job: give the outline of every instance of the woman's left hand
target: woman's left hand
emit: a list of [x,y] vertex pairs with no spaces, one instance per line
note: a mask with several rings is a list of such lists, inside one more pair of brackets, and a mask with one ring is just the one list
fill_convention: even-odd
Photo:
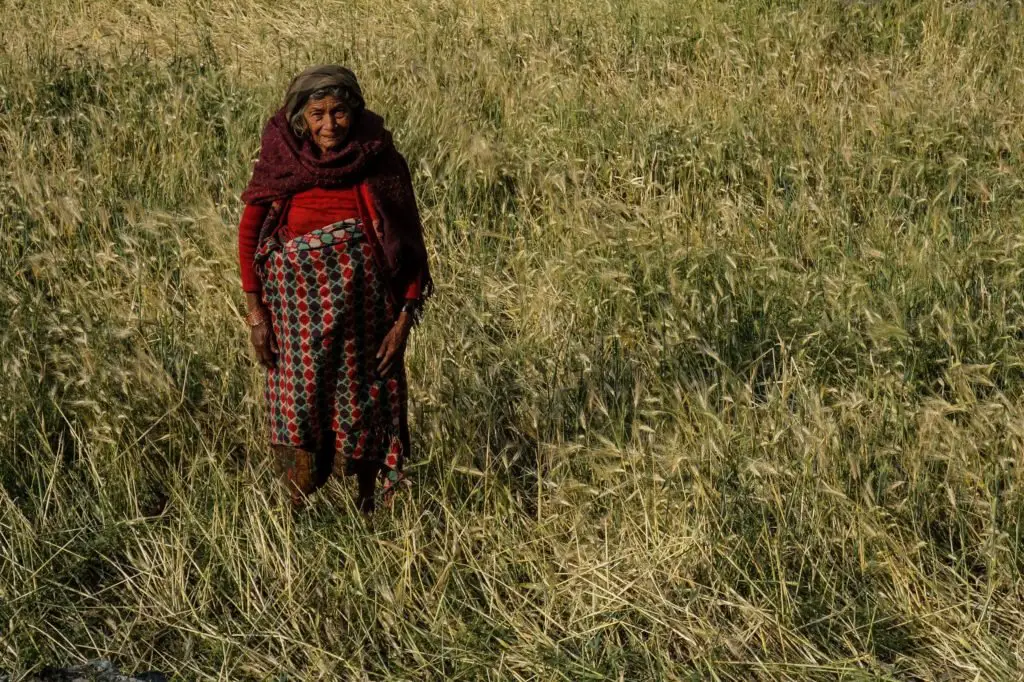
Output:
[[401,359],[412,323],[412,318],[410,314],[403,311],[395,323],[386,335],[376,356],[380,360],[377,370],[382,377],[390,374],[394,367],[395,361]]

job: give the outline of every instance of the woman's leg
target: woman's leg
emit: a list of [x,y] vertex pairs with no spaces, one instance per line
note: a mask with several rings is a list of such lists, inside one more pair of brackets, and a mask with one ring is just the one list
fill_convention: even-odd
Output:
[[357,510],[368,514],[373,512],[375,508],[375,504],[374,497],[376,489],[376,483],[379,472],[379,465],[375,463],[366,461],[362,461],[357,463],[356,470],[356,474],[358,490],[356,502]]
[[275,468],[287,491],[294,509],[299,509],[305,506],[305,498],[312,494],[323,483],[322,476],[318,471],[316,454],[293,446],[277,444],[273,445]]

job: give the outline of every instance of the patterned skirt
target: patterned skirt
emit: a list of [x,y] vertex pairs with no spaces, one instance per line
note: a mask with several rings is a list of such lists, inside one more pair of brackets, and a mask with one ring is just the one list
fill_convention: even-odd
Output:
[[382,467],[386,490],[398,482],[408,446],[407,393],[404,364],[398,361],[388,376],[378,374],[376,354],[396,318],[396,310],[374,258],[372,246],[355,218],[334,223],[282,243],[273,235],[258,248],[255,261],[263,283],[263,299],[269,310],[278,350],[276,366],[268,370],[265,394],[268,407],[270,443],[287,445],[318,453],[330,447],[333,439],[335,471],[353,473],[359,463]]

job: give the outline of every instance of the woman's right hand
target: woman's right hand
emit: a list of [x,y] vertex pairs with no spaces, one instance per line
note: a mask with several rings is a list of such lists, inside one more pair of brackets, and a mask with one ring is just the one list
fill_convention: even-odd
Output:
[[257,357],[261,364],[268,368],[272,368],[275,366],[278,349],[271,324],[269,312],[264,310],[263,321],[256,325],[251,327],[250,334],[250,340],[256,353]]

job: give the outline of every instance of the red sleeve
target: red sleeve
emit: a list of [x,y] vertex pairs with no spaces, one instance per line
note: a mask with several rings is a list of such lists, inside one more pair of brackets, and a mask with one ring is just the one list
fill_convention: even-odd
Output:
[[[368,212],[370,220],[377,221],[377,214],[373,204],[367,183],[364,182],[359,184],[359,189],[362,195],[362,202]],[[421,285],[419,272],[412,279],[405,289],[404,296],[404,300],[419,300],[421,293]]]
[[248,293],[257,293],[262,289],[253,264],[260,229],[269,209],[269,205],[259,204],[247,204],[242,214],[239,226],[238,245],[240,268],[243,290]]
[[416,300],[420,299],[421,287],[418,276],[411,281],[406,290],[404,299],[408,300]]

